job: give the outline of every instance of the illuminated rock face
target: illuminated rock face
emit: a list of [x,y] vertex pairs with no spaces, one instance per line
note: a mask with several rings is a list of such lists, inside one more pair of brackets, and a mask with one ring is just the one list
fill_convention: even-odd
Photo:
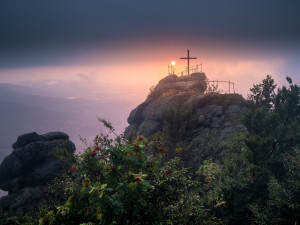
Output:
[[156,86],[153,91],[153,97],[163,97],[174,94],[180,92],[188,91],[189,92],[193,92],[204,93],[207,87],[207,78],[205,74],[206,73],[194,73],[192,74],[187,76],[183,76],[179,77],[175,75],[170,75],[166,77],[159,81],[159,82]]
[[128,118],[128,122],[130,125],[126,128],[125,133],[126,138],[134,137],[139,134],[148,137],[163,129],[164,124],[163,113],[171,109],[183,108],[183,110],[193,106],[196,107],[196,113],[198,117],[197,130],[199,136],[212,136],[218,139],[226,139],[231,133],[244,131],[245,127],[238,122],[238,119],[246,108],[244,104],[245,101],[241,95],[233,94],[203,93],[206,89],[206,81],[207,79],[204,73],[197,73],[187,76],[178,77],[175,75],[171,75],[164,78],[157,84],[146,100],[134,109],[131,112]]

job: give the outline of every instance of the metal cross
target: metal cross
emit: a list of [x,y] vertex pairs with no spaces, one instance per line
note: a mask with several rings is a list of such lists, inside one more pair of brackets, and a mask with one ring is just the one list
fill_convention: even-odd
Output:
[[189,60],[192,59],[198,59],[195,57],[189,57],[189,48],[187,51],[187,57],[182,57],[179,59],[187,59],[188,63],[188,76],[189,74]]

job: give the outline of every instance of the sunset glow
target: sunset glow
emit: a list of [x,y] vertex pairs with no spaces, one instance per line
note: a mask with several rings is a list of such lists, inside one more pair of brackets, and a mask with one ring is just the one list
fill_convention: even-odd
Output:
[[[23,68],[12,68],[0,69],[0,82],[21,84],[33,86],[39,83],[43,83],[50,88],[57,88],[56,93],[61,93],[66,92],[66,89],[60,89],[58,84],[67,81],[79,82],[76,91],[77,97],[91,97],[96,99],[101,98],[100,93],[104,91],[111,91],[111,95],[127,97],[132,96],[138,96],[139,100],[146,97],[150,87],[156,85],[158,81],[168,75],[167,66],[170,64],[177,67],[175,73],[180,76],[182,71],[186,71],[186,61],[180,60],[176,63],[174,59],[179,58],[184,54],[186,50],[183,46],[174,49],[170,48],[165,48],[158,44],[152,48],[142,47],[131,53],[125,48],[121,51],[116,50],[108,52],[103,51],[86,53],[78,61],[78,65],[29,67]],[[191,66],[202,63],[202,70],[210,80],[230,80],[236,84],[236,91],[246,96],[252,84],[260,81],[266,74],[270,74],[279,81],[283,81],[285,76],[282,71],[294,70],[297,68],[287,68],[288,60],[284,54],[278,55],[274,55],[267,49],[264,51],[257,50],[255,55],[250,50],[246,53],[247,50],[240,52],[238,46],[232,46],[232,49],[221,45],[209,48],[194,44],[193,53],[198,59],[191,61]],[[104,54],[108,57],[104,60],[102,60]],[[70,93],[71,97],[75,94]]]
[[[180,90],[190,94],[196,99],[195,94],[204,95],[211,91],[216,91],[223,94],[234,84],[235,93],[240,95],[219,95],[223,97],[238,97],[244,102],[254,84],[259,84],[267,75],[271,75],[278,87],[287,85],[286,76],[291,77],[295,85],[300,83],[300,12],[300,1],[258,0],[245,1],[229,0],[225,1],[173,0],[129,0],[96,0],[53,0],[49,1],[31,0],[1,0],[0,5],[0,162],[12,151],[12,145],[20,135],[35,132],[41,134],[54,131],[64,131],[76,145],[77,151],[81,151],[91,144],[96,134],[106,133],[107,129],[99,122],[99,118],[109,121],[115,129],[117,135],[123,133],[127,127],[138,132],[145,129],[139,124],[132,124],[130,115],[141,113],[135,121],[147,124],[147,129],[161,129],[155,118],[153,127],[148,126],[150,110],[144,113],[144,100],[149,104],[152,97],[166,101],[152,104],[168,106],[165,97]],[[215,81],[222,81],[218,89],[208,85]],[[169,89],[160,81],[170,75],[165,81],[171,83]],[[200,72],[204,73],[178,79],[174,75],[178,77]],[[141,103],[143,108],[132,112]],[[226,126],[219,118],[214,121]],[[159,88],[155,88],[157,84],[162,84]],[[195,77],[195,83],[190,83]],[[142,122],[141,117],[147,118]],[[180,85],[185,88],[179,90]],[[83,137],[87,142],[82,142]]]
[[[297,9],[287,4],[279,5],[273,4],[273,9],[268,17],[258,11],[255,17],[246,5],[239,5],[233,10],[228,3],[219,2],[216,6],[212,3],[186,2],[181,1],[174,5],[174,13],[167,16],[166,12],[170,10],[170,4],[163,2],[158,5],[151,1],[143,3],[134,0],[130,3],[123,1],[116,5],[111,2],[101,2],[97,1],[88,4],[82,1],[74,1],[71,5],[59,2],[61,8],[54,7],[53,1],[42,4],[38,2],[35,9],[20,1],[18,10],[12,2],[6,2],[0,10],[6,24],[1,31],[0,44],[0,84],[18,85],[34,94],[71,100],[78,99],[98,101],[100,107],[78,115],[91,119],[87,122],[94,125],[96,116],[112,117],[121,133],[127,124],[126,120],[131,109],[146,99],[150,89],[171,72],[167,70],[172,66],[172,72],[179,76],[186,73],[187,62],[179,58],[186,57],[188,48],[191,52],[191,57],[197,58],[190,61],[190,67],[199,66],[193,71],[204,72],[209,80],[221,80],[234,82],[236,92],[246,97],[253,84],[258,83],[269,73],[279,85],[285,84],[285,76],[291,76],[295,82],[300,82],[299,71],[300,48],[298,23],[293,22],[299,14]],[[259,4],[253,3],[253,9],[261,9],[265,3],[259,2]],[[284,8],[289,13],[283,18],[277,17]],[[110,112],[106,110],[121,105],[127,109],[113,108]],[[217,20],[216,11],[223,22]],[[281,23],[275,23],[279,18]],[[235,10],[241,11],[238,15]],[[103,18],[112,18],[104,21]],[[20,18],[23,14],[28,16]],[[76,131],[76,135],[82,132]]]

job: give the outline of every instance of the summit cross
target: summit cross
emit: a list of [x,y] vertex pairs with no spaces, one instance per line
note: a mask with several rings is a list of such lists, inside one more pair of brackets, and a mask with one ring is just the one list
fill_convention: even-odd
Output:
[[188,73],[189,76],[189,69],[190,71],[189,66],[189,60],[192,59],[198,59],[195,57],[190,57],[189,54],[189,48],[187,51],[187,57],[182,57],[179,59],[187,59],[188,65],[188,69],[187,67]]

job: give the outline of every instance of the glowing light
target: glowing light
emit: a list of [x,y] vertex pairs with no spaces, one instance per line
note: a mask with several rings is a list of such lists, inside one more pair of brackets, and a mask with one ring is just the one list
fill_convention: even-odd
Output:
[[177,62],[173,61],[172,60],[171,65],[175,66],[173,65],[176,65],[176,63]]

